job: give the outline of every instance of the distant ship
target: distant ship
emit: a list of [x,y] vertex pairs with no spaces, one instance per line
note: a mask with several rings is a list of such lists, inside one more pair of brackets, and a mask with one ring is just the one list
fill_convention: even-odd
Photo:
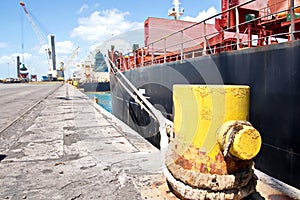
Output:
[[[249,85],[251,89],[251,100],[249,121],[261,132],[263,140],[263,146],[255,162],[255,167],[271,176],[300,189],[300,139],[299,135],[300,107],[300,0],[259,0],[248,2],[240,0],[225,1],[221,0],[222,12],[215,19],[215,24],[209,24],[205,21],[198,23],[177,20],[184,11],[175,6],[169,13],[176,19],[147,18],[144,25],[145,46],[139,49],[136,45],[131,53],[125,56],[113,50],[109,51],[110,58],[126,77],[143,93],[145,97],[169,119],[173,119],[172,85],[177,84],[236,84]],[[126,91],[117,78],[118,74],[111,73],[110,78],[112,101],[112,113],[130,126],[158,147],[160,137],[158,127],[158,122],[149,115]]]
[[100,51],[97,51],[94,56],[92,60],[88,60],[84,63],[81,63],[76,66],[80,67],[82,70],[80,75],[77,76],[81,77],[81,81],[79,84],[79,88],[81,88],[86,92],[106,92],[110,91],[109,71],[103,55]]

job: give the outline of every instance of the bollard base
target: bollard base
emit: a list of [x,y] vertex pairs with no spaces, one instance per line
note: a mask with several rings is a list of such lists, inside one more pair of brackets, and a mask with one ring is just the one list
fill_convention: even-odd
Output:
[[[256,191],[255,189],[256,183],[256,179],[254,178],[249,181],[249,184],[243,187],[229,190],[216,191],[212,191],[208,189],[194,188],[181,182],[181,181],[175,179],[174,177],[170,178],[167,177],[167,182],[170,189],[178,198],[188,200],[192,200],[196,199],[201,200],[239,200],[244,198],[250,195]],[[171,173],[170,176],[172,176]]]
[[191,170],[186,169],[180,165],[175,162],[178,157],[173,148],[168,148],[168,149],[165,155],[165,159],[166,167],[164,171],[168,184],[173,193],[181,199],[202,199],[204,200],[209,199],[214,200],[237,199],[241,199],[246,197],[251,194],[255,191],[257,179],[252,168],[253,162],[249,161],[249,165],[243,170],[237,173],[231,174],[222,175],[216,174],[202,173]]

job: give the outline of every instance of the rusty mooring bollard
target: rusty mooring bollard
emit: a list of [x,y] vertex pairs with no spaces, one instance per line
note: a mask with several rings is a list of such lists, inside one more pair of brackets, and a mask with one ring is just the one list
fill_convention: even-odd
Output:
[[173,88],[174,112],[174,125],[175,139],[169,146],[165,156],[165,162],[167,169],[167,173],[166,177],[173,192],[182,199],[242,199],[255,191],[256,183],[256,177],[252,169],[253,165],[252,159],[258,154],[262,143],[260,133],[248,122],[249,106],[249,98],[250,88],[247,86],[221,85],[175,85]]

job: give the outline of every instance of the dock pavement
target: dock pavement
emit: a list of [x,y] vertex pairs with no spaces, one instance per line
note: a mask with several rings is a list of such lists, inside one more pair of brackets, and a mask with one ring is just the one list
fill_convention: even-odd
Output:
[[[2,132],[0,158],[0,199],[120,199],[176,199],[168,189],[161,171],[159,151],[138,134],[111,114],[98,105],[77,89],[70,85],[57,86],[54,91],[42,100],[12,125]],[[4,149],[3,144],[7,139],[11,142]],[[12,140],[8,138],[18,133],[19,137]]]

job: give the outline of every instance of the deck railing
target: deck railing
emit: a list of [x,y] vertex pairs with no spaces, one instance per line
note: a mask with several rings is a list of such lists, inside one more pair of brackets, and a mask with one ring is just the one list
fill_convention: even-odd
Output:
[[[139,50],[139,54],[135,52],[119,61],[116,65],[122,70],[126,70],[134,68],[156,64],[182,60],[188,58],[192,58],[209,54],[214,54],[226,51],[238,50],[244,48],[267,45],[283,41],[290,41],[295,40],[295,35],[299,36],[300,30],[295,30],[295,24],[296,22],[294,10],[300,8],[298,4],[294,5],[294,0],[284,0],[281,2],[287,2],[287,8],[281,10],[276,7],[278,3],[270,5],[260,10],[259,11],[259,16],[240,23],[239,8],[256,0],[251,0],[212,16],[206,19],[179,30],[152,42]],[[210,20],[229,12],[234,12],[235,16],[235,22],[233,26],[229,26],[220,30],[212,32],[207,31],[208,26],[213,26],[207,23]],[[262,27],[277,21],[285,25],[284,32],[275,33],[271,30]],[[193,38],[189,38],[184,34],[193,28],[197,28],[202,26],[203,30],[199,30],[199,37]],[[270,12],[275,6],[277,11],[273,12]],[[290,20],[286,20],[288,15],[290,16]],[[296,23],[300,23],[298,18]],[[228,38],[225,37],[229,34]]]

